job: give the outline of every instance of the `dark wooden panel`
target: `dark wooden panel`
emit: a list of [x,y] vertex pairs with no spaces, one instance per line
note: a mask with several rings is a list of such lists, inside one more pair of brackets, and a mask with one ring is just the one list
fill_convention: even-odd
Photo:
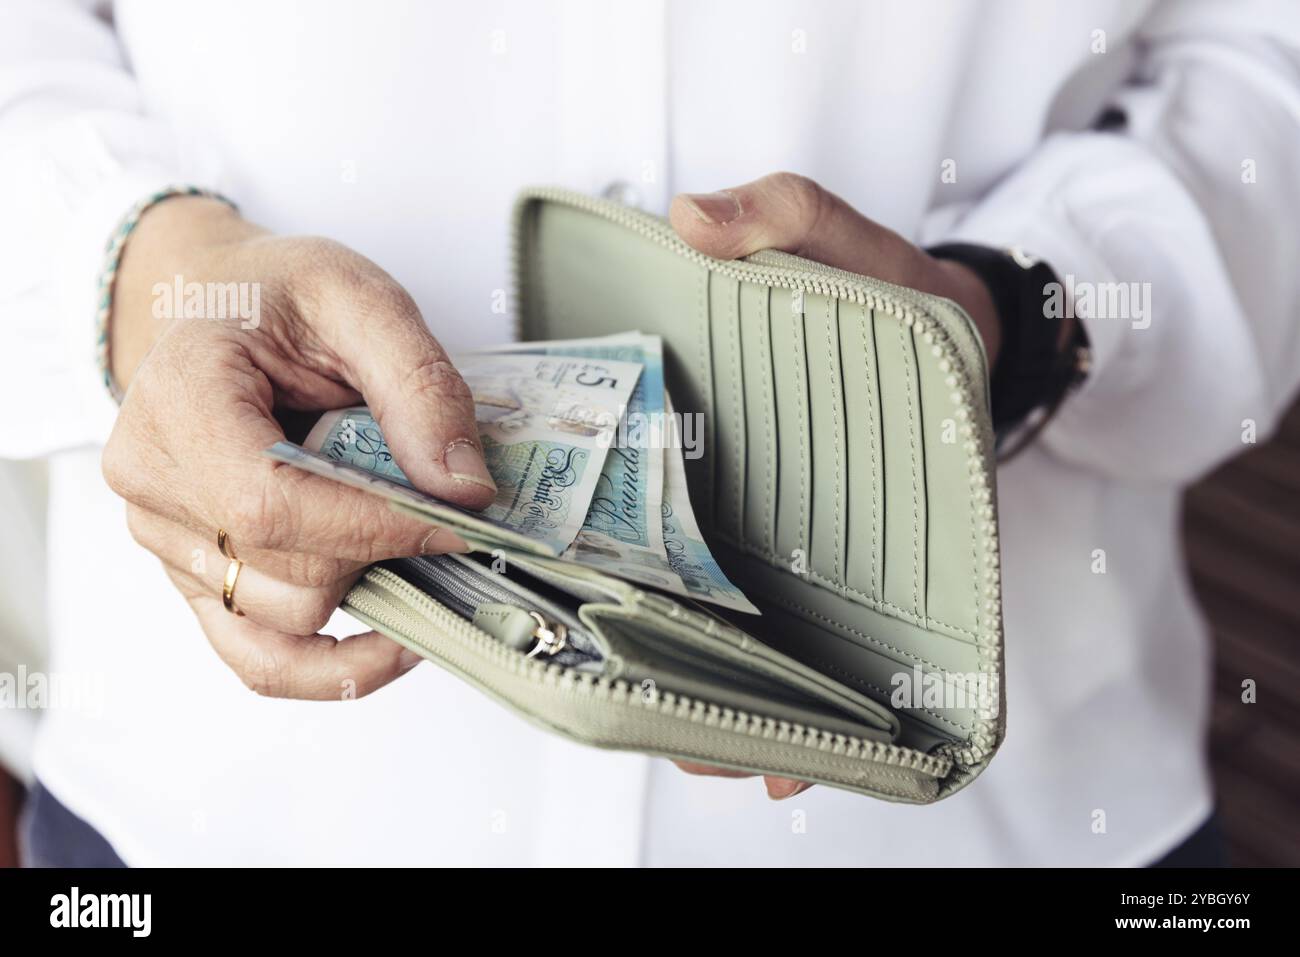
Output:
[[[1247,866],[1300,865],[1300,406],[1296,404],[1270,443],[1249,451],[1189,490],[1185,498],[1184,531],[1192,580],[1215,635],[1215,695],[1209,745],[1218,801],[1232,864]],[[1256,682],[1257,704],[1246,704],[1240,699],[1245,678]]]

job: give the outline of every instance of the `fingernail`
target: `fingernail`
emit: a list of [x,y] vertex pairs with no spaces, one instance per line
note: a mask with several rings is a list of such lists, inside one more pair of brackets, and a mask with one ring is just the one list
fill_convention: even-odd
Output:
[[404,673],[410,670],[424,660],[422,656],[411,650],[404,648],[399,655],[399,673]]
[[809,783],[785,779],[770,781],[766,785],[769,797],[774,800],[783,800],[795,796],[810,787]]
[[730,192],[715,192],[706,194],[684,194],[684,199],[700,220],[710,225],[721,225],[727,223],[741,216],[741,207],[738,199]]
[[472,549],[459,535],[445,528],[435,526],[426,536],[420,545],[420,554],[424,555],[437,554],[444,554],[450,552],[469,553]]
[[496,486],[478,449],[469,440],[457,440],[449,445],[444,452],[444,465],[451,476],[456,479],[473,483],[496,491]]

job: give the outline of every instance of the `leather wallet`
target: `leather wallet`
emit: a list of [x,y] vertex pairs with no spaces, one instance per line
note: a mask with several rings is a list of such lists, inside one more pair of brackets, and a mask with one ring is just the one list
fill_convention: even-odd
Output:
[[926,804],[967,785],[990,762],[1006,730],[999,562],[987,361],[968,315],[946,300],[771,250],[736,261],[715,260],[686,246],[663,219],[605,200],[544,187],[521,195],[514,219],[517,329],[523,339],[572,339],[635,330],[662,337],[667,388],[678,410],[705,413],[704,455],[686,463],[694,513],[719,564],[762,614],[720,612],[528,550],[473,527],[456,529],[474,548],[470,555],[393,561],[370,569],[343,603],[350,614],[464,679],[534,723],[587,744],[811,781],[894,801]]

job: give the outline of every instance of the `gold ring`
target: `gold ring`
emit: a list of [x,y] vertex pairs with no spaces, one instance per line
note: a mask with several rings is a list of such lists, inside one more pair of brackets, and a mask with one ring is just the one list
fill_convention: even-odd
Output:
[[243,616],[243,612],[236,606],[234,599],[234,592],[243,564],[239,559],[231,559],[225,574],[222,591],[223,605],[227,611],[238,616]]
[[219,528],[217,532],[217,546],[222,556],[233,561],[237,559],[232,546],[229,541],[229,537],[225,529]]

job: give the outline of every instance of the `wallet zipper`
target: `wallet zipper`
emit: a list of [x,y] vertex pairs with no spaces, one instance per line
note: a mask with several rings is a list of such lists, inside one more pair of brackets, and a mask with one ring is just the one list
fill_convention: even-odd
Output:
[[[480,663],[521,674],[529,681],[557,693],[598,695],[601,703],[638,709],[657,708],[698,723],[724,728],[729,733],[748,737],[782,735],[789,742],[820,751],[831,751],[875,763],[910,767],[941,780],[953,769],[949,757],[931,755],[891,743],[873,741],[768,718],[680,694],[645,690],[623,681],[541,661],[513,650],[427,595],[388,568],[376,565],[348,596],[347,605],[385,627],[402,640],[492,688],[493,682]],[[427,636],[432,633],[448,640],[436,642]]]
[[[951,342],[935,314],[930,297],[906,287],[802,259],[777,250],[762,250],[742,260],[719,260],[702,253],[685,243],[664,219],[638,209],[559,187],[533,187],[523,192],[515,207],[512,223],[512,244],[516,339],[522,334],[522,286],[524,246],[524,215],[530,202],[539,201],[561,204],[593,214],[635,232],[693,263],[739,281],[790,289],[848,300],[895,317],[911,328],[932,351],[946,380],[969,454],[984,460],[989,453],[976,438],[953,368],[952,353],[961,353],[961,346]],[[999,543],[992,489],[973,466],[971,476],[977,515],[984,522],[985,540],[981,603],[981,633],[977,639],[982,665],[995,666],[985,653],[990,649],[1000,655],[1001,604]],[[967,765],[977,765],[995,749],[995,737],[983,729],[967,741],[944,746],[941,753]],[[972,333],[974,348],[968,358],[987,371],[987,355],[977,330]],[[955,314],[970,326],[970,318],[954,305]],[[986,376],[985,405],[989,401]]]

